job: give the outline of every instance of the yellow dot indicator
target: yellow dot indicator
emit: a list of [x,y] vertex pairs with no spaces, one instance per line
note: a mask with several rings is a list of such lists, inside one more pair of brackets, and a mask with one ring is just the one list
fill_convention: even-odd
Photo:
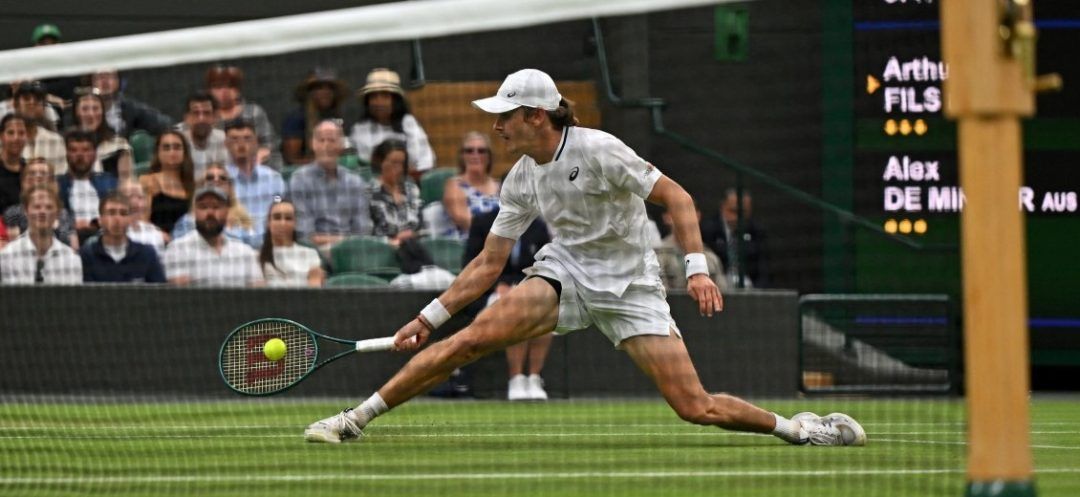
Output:
[[887,233],[891,234],[895,234],[897,231],[897,221],[893,219],[887,219],[884,224],[884,229]]
[[927,233],[928,225],[926,221],[922,219],[914,221],[913,228],[914,232],[921,235]]
[[892,119],[888,119],[885,123],[884,130],[887,135],[891,136],[897,134],[897,125],[896,121]]
[[917,119],[914,124],[914,130],[916,134],[920,136],[925,134],[928,130],[928,127],[926,123],[923,119]]
[[900,120],[900,125],[899,129],[901,134],[906,136],[910,134],[912,130],[911,123],[906,119]]
[[899,232],[905,234],[909,234],[912,230],[912,225],[911,221],[907,219],[904,219],[899,222],[898,227]]

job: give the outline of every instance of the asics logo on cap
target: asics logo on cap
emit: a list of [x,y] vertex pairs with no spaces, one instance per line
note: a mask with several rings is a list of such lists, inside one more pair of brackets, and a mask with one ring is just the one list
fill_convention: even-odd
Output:
[[516,96],[516,92],[510,92],[505,96],[508,98],[512,98]]
[[569,180],[572,182],[575,180],[578,175],[579,171],[579,167],[574,167],[571,171],[569,176]]

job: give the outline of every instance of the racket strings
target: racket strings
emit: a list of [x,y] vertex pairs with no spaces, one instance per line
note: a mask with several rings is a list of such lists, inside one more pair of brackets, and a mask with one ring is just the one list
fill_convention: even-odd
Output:
[[[224,379],[235,390],[250,394],[268,394],[287,388],[304,377],[307,372],[311,370],[318,355],[315,342],[309,333],[296,325],[284,322],[265,321],[250,324],[236,331],[224,346],[221,358],[221,368]],[[279,338],[286,343],[286,355],[278,361],[270,361],[263,353],[263,345],[272,338]]]

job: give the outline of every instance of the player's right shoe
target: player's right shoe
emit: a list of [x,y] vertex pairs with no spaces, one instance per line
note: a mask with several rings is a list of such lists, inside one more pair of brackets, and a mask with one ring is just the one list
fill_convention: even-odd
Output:
[[363,434],[360,428],[347,414],[353,409],[348,408],[337,414],[316,422],[308,426],[304,432],[305,439],[309,442],[330,443],[337,443],[359,439]]
[[808,435],[810,443],[814,445],[839,446],[861,446],[866,444],[866,434],[861,425],[848,415],[841,413],[833,413],[819,418],[816,423],[806,415],[801,422]]

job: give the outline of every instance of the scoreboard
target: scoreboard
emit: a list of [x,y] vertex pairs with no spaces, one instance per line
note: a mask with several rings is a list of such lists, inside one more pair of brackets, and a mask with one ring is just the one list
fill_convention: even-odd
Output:
[[[897,220],[909,219],[913,225],[923,219],[927,231],[934,229],[934,220],[954,217],[964,206],[964,193],[958,185],[955,124],[944,117],[942,85],[948,76],[948,65],[941,58],[937,0],[859,0],[854,2],[854,93],[856,210],[863,215],[882,215]],[[1069,86],[1080,85],[1080,74],[1076,73],[1070,50],[1080,41],[1080,22],[1075,27],[1062,22],[1061,18],[1046,18],[1045,15],[1069,15],[1069,12],[1054,12],[1043,8],[1052,2],[1036,2],[1037,27],[1040,29],[1038,66],[1042,72],[1064,72],[1067,88],[1062,94],[1039,97],[1037,115],[1025,123],[1024,186],[1017,192],[1016,205],[1030,216],[1080,216],[1080,91]],[[1080,5],[1057,10],[1071,10],[1080,17]]]
[[[854,288],[860,292],[945,292],[960,298],[959,217],[966,199],[957,174],[956,124],[945,117],[943,84],[949,77],[949,66],[941,57],[939,12],[941,0],[852,0],[850,55],[830,60],[849,60],[851,69],[847,89],[826,85],[826,91],[848,91],[851,113],[846,122],[850,125],[851,208],[858,214],[880,223],[883,231],[905,235],[928,245],[955,247],[947,250],[913,250],[874,234],[857,232],[854,237]],[[1080,249],[1080,64],[1075,60],[1075,47],[1080,47],[1080,2],[1034,1],[1035,22],[1039,31],[1037,62],[1038,73],[1059,72],[1065,81],[1064,91],[1037,95],[1036,115],[1023,121],[1024,157],[1023,185],[1012,200],[1025,216],[1033,358],[1036,365],[1080,367],[1080,264],[1075,255]]]

